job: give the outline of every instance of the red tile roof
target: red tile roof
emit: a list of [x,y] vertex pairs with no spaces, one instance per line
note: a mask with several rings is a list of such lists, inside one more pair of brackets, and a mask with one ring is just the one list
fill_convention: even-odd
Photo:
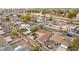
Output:
[[37,39],[44,43],[45,42],[47,41],[51,34],[51,33],[44,31],[46,32],[41,32],[43,31],[39,32],[39,34]]

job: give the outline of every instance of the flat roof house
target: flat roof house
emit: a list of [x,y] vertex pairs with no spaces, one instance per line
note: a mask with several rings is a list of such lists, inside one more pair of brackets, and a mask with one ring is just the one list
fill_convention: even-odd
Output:
[[30,30],[30,25],[28,24],[21,24],[21,28],[23,28],[29,30]]
[[0,35],[3,35],[5,32],[2,30],[0,30]]
[[0,47],[3,47],[6,43],[7,45],[7,43],[4,38],[0,36]]
[[29,50],[27,46],[25,45],[20,45],[13,50],[18,51],[28,51]]
[[0,30],[2,30],[3,29],[0,25]]
[[14,42],[10,44],[14,49],[14,51],[26,51],[31,50],[32,46],[31,45],[28,41],[25,41],[25,40],[21,38],[21,39]]
[[13,39],[9,36],[8,36],[6,37],[5,38],[6,42],[11,42],[12,40]]

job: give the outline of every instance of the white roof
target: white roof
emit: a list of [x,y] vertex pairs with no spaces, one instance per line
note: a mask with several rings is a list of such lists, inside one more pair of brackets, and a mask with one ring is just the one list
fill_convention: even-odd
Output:
[[0,30],[0,34],[4,34],[5,32],[2,30]]
[[66,51],[66,49],[61,46],[59,46],[56,51]]
[[32,29],[28,27],[25,29],[29,30]]
[[17,47],[13,50],[16,51],[28,51],[29,50],[28,46],[24,45],[21,45]]
[[17,50],[22,47],[21,45],[17,47],[14,49]]
[[18,15],[14,14],[12,15],[15,17]]
[[16,24],[21,24],[23,22],[16,22]]
[[30,33],[32,31],[27,31],[27,33]]
[[21,28],[24,28],[30,30],[30,25],[28,24],[21,24]]
[[27,34],[32,32],[30,31],[26,31],[28,32],[23,32],[23,34]]
[[22,27],[19,27],[20,30]]
[[27,26],[25,24],[21,24],[21,28],[25,28]]
[[2,29],[1,25],[0,28],[1,29]]
[[27,27],[25,26],[30,27],[30,25],[28,24],[21,24],[21,27]]

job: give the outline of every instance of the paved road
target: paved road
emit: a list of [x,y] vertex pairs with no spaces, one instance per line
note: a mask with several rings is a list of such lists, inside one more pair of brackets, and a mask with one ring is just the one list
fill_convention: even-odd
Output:
[[[43,43],[38,40],[34,40],[26,36],[21,34],[22,33],[17,32],[19,36],[25,40],[25,41],[29,41],[32,45],[40,44],[43,50],[44,49],[46,51],[54,51],[46,47]],[[10,28],[13,28],[16,32],[17,30],[17,29],[13,27]]]

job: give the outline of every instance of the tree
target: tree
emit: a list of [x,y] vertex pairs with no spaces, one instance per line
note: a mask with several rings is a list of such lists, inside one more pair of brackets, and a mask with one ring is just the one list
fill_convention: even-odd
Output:
[[67,17],[71,19],[74,17],[76,17],[77,13],[77,12],[78,11],[74,10],[71,9],[67,11],[68,15]]
[[57,14],[58,16],[62,16],[64,14],[64,10],[59,9],[58,11],[57,9]]
[[11,33],[14,37],[15,35],[16,37],[17,33],[16,31],[12,31]]
[[39,51],[40,50],[40,46],[38,45],[34,45],[33,47],[33,51]]
[[64,32],[67,32],[69,30],[65,27],[60,27],[60,30]]
[[5,18],[6,21],[10,21],[10,18],[8,17]]
[[34,38],[35,40],[37,38],[37,34],[35,33],[32,34],[32,35]]
[[71,51],[77,51],[79,48],[79,37],[76,37],[70,45],[69,44],[68,50]]
[[22,16],[23,23],[24,22],[26,22],[31,20],[31,17],[29,16]]
[[36,27],[32,28],[31,31],[32,33],[38,30],[37,29]]
[[20,29],[19,31],[22,33],[25,32],[25,29],[21,28]]
[[50,18],[47,20],[51,21],[54,19]]

